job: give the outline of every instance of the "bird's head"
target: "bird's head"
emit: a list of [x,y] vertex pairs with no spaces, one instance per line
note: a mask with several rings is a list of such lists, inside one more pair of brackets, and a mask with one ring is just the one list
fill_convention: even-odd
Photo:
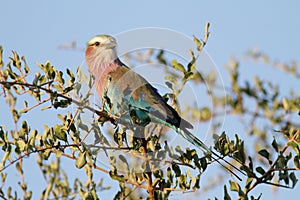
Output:
[[114,37],[107,35],[96,35],[88,41],[86,51],[86,60],[90,69],[103,64],[108,64],[112,62],[117,59],[116,47],[117,45],[116,40]]

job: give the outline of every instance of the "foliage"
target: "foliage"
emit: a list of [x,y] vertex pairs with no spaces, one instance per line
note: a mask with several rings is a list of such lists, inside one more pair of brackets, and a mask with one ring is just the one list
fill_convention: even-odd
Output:
[[[134,199],[147,196],[151,199],[167,199],[171,193],[179,191],[194,191],[200,189],[201,177],[206,175],[206,171],[215,161],[210,159],[210,155],[202,155],[198,150],[169,145],[166,135],[167,129],[154,124],[141,130],[133,129],[118,124],[118,117],[95,108],[91,101],[93,81],[93,77],[87,77],[78,66],[76,73],[67,68],[66,73],[59,70],[48,62],[44,64],[37,63],[40,70],[32,78],[32,72],[25,59],[13,51],[8,63],[4,64],[1,46],[0,53],[0,73],[1,95],[9,108],[15,128],[7,128],[5,124],[0,124],[1,169],[0,197],[4,199],[16,199],[21,197],[30,200],[37,191],[32,191],[27,183],[23,162],[27,158],[36,155],[36,163],[46,183],[46,187],[39,194],[41,199],[53,198],[58,199],[97,199],[102,197],[100,191],[111,189],[101,180],[94,180],[95,173],[106,174],[119,183],[119,190],[115,195],[115,199]],[[259,199],[263,194],[256,197],[250,193],[262,183],[277,187],[294,188],[298,180],[295,172],[300,168],[299,133],[300,94],[292,93],[288,96],[282,97],[279,88],[270,81],[264,80],[257,76],[251,81],[241,82],[240,77],[240,62],[233,59],[227,68],[231,83],[226,88],[227,96],[220,97],[208,91],[213,97],[213,103],[217,110],[212,110],[205,106],[201,108],[189,107],[181,113],[190,113],[191,120],[205,122],[218,116],[219,110],[226,109],[227,113],[240,119],[243,123],[248,137],[254,139],[256,145],[253,151],[237,133],[234,139],[229,139],[225,129],[220,135],[215,135],[215,144],[213,148],[235,165],[246,175],[240,174],[242,181],[230,179],[224,187],[224,199],[231,199],[233,195],[241,199]],[[171,101],[171,105],[179,110],[177,98],[188,82],[198,85],[208,84],[210,88],[218,88],[214,74],[205,74],[196,70],[196,61],[207,41],[209,34],[208,23],[203,41],[194,36],[194,41],[197,46],[197,52],[190,51],[191,59],[186,65],[174,60],[166,60],[164,51],[151,50],[144,55],[148,62],[166,64],[166,85],[172,91],[163,96]],[[286,64],[274,63],[263,53],[249,52],[247,57],[277,68],[299,80],[300,76],[295,63],[290,66]],[[34,128],[29,122],[30,113],[39,108],[46,113],[57,111],[57,123],[44,124],[42,128]],[[76,174],[71,177],[61,163],[65,160],[73,160],[73,166],[84,172],[86,177],[85,183]],[[7,184],[8,169],[14,166],[20,178],[18,188]],[[99,161],[104,156],[108,161],[109,169],[102,167]],[[100,118],[91,117],[89,121],[84,120],[86,112]],[[92,135],[92,142],[87,144],[86,139]],[[143,134],[142,138],[137,134]]]

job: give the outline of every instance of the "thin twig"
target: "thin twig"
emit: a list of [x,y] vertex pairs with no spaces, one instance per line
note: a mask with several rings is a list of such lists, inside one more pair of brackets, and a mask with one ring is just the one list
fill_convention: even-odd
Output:
[[[80,107],[82,107],[86,109],[91,111],[91,112],[95,113],[100,116],[104,117],[108,119],[113,123],[114,123],[117,118],[117,117],[111,115],[106,112],[97,110],[89,106],[86,106],[82,104],[82,103],[63,94],[59,93],[57,93],[57,96],[65,99],[69,101],[74,103],[75,104]],[[55,92],[50,89],[48,89],[38,85],[29,84],[29,83],[18,82],[12,81],[14,82],[0,81],[0,84],[5,85],[3,84],[18,85],[24,86],[30,88],[36,88],[44,91],[50,94],[52,94]]]

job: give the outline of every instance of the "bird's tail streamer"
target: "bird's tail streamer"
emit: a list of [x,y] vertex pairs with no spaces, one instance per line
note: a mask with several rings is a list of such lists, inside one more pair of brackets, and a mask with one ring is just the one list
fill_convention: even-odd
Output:
[[206,153],[211,154],[211,158],[215,161],[219,163],[221,166],[227,170],[232,174],[238,179],[241,181],[241,178],[234,172],[229,168],[220,162],[220,160],[224,161],[227,164],[241,173],[244,174],[242,171],[232,164],[223,158],[212,150],[207,146],[199,139],[187,130],[183,130],[179,128],[175,127],[177,128],[176,132],[186,139],[191,143],[202,150],[202,151]]
[[233,168],[243,174],[246,174],[243,172],[235,166],[223,158],[207,146],[199,139],[186,129],[181,129],[177,127],[166,122],[165,121],[155,117],[151,117],[153,122],[154,121],[163,124],[172,129],[175,131],[192,144],[201,150],[206,154],[211,154],[211,158],[218,163],[224,168],[227,170],[238,179],[241,181],[242,179],[232,170],[226,166],[222,163],[219,161],[221,160],[232,167]]

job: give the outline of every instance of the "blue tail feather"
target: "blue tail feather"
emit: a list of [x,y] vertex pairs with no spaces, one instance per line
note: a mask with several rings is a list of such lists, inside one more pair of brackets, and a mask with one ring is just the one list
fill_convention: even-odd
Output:
[[201,150],[206,154],[211,154],[211,158],[215,161],[219,163],[220,165],[231,173],[238,179],[241,181],[242,179],[235,173],[230,169],[220,162],[220,160],[223,160],[226,164],[230,165],[230,166],[243,174],[244,174],[242,171],[232,164],[230,163],[212,150],[207,146],[199,139],[190,132],[187,129],[183,128],[182,129],[166,122],[160,119],[155,117],[151,117],[151,120],[160,124],[162,124],[170,128],[179,134],[188,141],[195,146]]

